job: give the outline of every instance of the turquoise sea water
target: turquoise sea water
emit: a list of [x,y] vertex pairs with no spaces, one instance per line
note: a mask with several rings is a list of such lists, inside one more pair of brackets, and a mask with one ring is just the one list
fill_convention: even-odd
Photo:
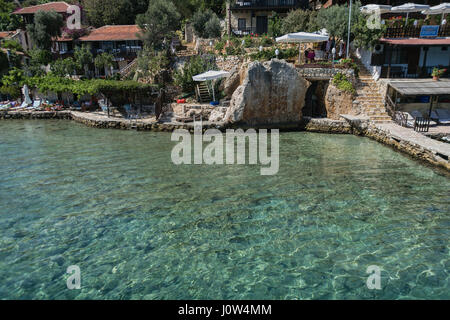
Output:
[[[169,157],[173,144],[168,133],[103,130],[89,128],[67,121],[1,121],[0,127],[0,299],[368,299],[449,298],[450,179],[429,168],[369,139],[347,135],[333,135],[306,133],[281,133],[280,138],[280,170],[276,176],[260,176],[259,166],[173,165]],[[77,264],[81,270],[81,290],[67,290],[66,267]],[[370,265],[381,266],[381,290],[368,290],[366,268]]]

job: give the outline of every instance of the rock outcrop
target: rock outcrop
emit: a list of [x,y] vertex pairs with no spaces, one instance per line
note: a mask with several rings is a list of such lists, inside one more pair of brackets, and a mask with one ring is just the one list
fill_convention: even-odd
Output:
[[360,112],[353,104],[354,97],[351,93],[342,91],[330,82],[325,95],[325,106],[327,114],[327,118],[336,120],[340,119],[340,114],[358,115]]
[[253,126],[294,123],[300,122],[302,115],[302,109],[304,105],[306,91],[309,85],[308,81],[301,77],[293,65],[287,63],[281,60],[274,59],[267,62],[254,62],[248,65],[248,70],[242,83],[234,92],[231,99],[230,105],[225,116],[224,121],[231,123],[240,123]]

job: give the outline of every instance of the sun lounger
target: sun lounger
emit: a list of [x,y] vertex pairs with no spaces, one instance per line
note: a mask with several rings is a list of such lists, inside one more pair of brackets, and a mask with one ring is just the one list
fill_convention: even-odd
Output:
[[440,124],[450,124],[450,110],[442,109],[436,109],[435,112],[438,117],[438,120]]
[[[422,113],[420,111],[416,110],[409,112],[403,112],[406,118],[406,126],[408,127],[412,127],[412,129],[415,125],[416,118],[426,118],[428,117],[423,117]],[[438,125],[437,124],[435,121],[431,120],[430,121],[429,125],[432,126]]]

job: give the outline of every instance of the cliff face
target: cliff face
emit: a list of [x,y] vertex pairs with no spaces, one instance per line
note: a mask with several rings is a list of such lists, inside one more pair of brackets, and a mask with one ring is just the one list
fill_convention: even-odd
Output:
[[310,83],[300,76],[294,66],[277,59],[266,62],[254,62],[248,65],[248,69],[241,85],[233,92],[230,104],[224,119],[228,123],[241,123],[249,125],[270,125],[277,124],[296,123],[300,121],[302,117],[302,109],[305,103],[305,93]]

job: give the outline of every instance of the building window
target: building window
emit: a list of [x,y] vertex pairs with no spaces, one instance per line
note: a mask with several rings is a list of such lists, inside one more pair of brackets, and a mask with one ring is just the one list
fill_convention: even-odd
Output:
[[239,18],[238,21],[238,30],[245,30],[246,28],[246,19],[242,18]]

